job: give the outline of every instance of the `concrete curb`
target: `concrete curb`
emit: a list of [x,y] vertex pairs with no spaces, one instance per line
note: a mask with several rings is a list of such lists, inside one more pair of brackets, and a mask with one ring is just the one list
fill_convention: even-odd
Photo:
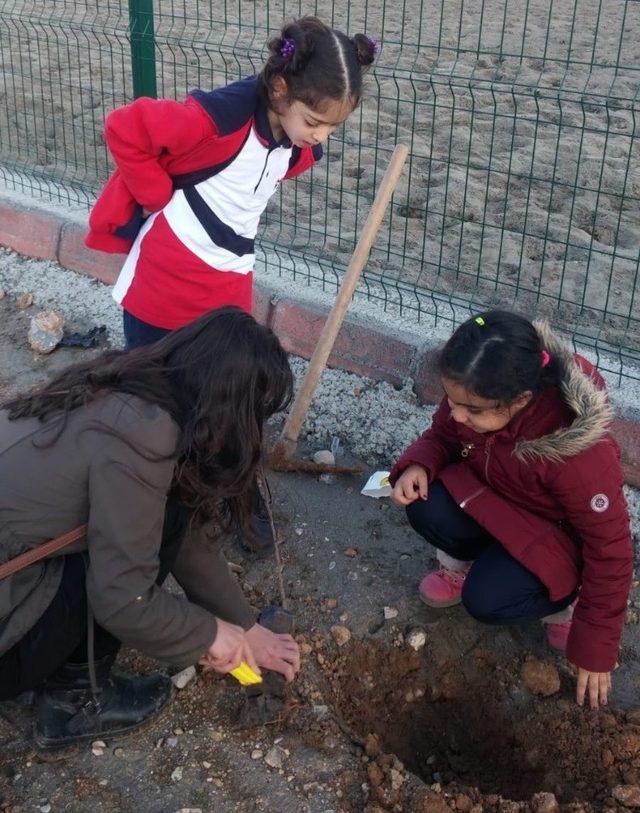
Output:
[[[401,386],[408,378],[413,379],[415,393],[423,403],[438,403],[441,391],[433,363],[437,346],[423,343],[401,330],[393,332],[385,325],[350,317],[344,323],[329,361],[330,366]],[[82,244],[85,229],[81,219],[52,211],[42,203],[26,204],[22,199],[0,196],[0,244],[29,257],[55,261],[65,268],[94,277],[106,284],[114,283],[122,263],[122,256],[91,251]],[[259,321],[272,327],[288,352],[306,358],[312,353],[329,308],[309,304],[263,285],[256,285],[254,314]],[[634,415],[619,414],[611,429],[621,448],[623,466],[626,482],[640,488],[640,420]]]

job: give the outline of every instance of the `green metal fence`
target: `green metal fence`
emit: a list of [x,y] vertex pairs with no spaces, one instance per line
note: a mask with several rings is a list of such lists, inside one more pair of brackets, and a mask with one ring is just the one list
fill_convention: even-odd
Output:
[[110,169],[101,131],[105,113],[142,92],[181,98],[193,86],[214,87],[260,70],[266,42],[285,19],[313,12],[341,29],[375,35],[383,46],[361,107],[331,139],[323,161],[309,176],[287,185],[269,207],[260,243],[265,263],[300,284],[336,288],[395,142],[410,146],[410,163],[368,267],[359,293],[406,318],[453,325],[475,307],[498,304],[545,317],[571,334],[577,347],[595,352],[604,370],[640,378],[640,178],[636,121],[640,88],[640,2],[633,0],[322,0],[311,2],[224,0],[143,0],[90,2],[79,0],[0,0],[0,178],[16,188],[86,207]]

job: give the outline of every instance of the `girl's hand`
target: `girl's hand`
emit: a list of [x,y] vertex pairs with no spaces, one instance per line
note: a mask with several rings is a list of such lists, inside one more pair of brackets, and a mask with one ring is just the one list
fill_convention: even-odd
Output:
[[282,674],[288,682],[292,681],[300,668],[300,654],[299,647],[293,637],[287,634],[276,634],[257,623],[245,633],[245,637],[259,666]]
[[227,673],[239,666],[242,661],[246,662],[249,667],[260,675],[260,670],[250,647],[246,639],[244,628],[217,618],[217,634],[213,643],[199,662],[206,670],[213,669],[220,673]]
[[426,470],[420,465],[414,464],[407,468],[396,482],[391,495],[393,501],[398,505],[405,506],[413,502],[418,498],[426,500],[428,495],[428,476]]
[[578,705],[582,706],[584,702],[585,694],[588,690],[588,694],[591,708],[596,708],[607,705],[608,695],[611,689],[611,672],[603,673],[591,672],[585,669],[578,667],[577,674],[577,688],[576,697]]

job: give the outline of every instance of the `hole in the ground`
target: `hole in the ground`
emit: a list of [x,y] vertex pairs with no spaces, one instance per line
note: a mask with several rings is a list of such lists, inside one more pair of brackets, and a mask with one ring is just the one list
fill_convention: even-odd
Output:
[[405,647],[376,647],[358,642],[327,665],[325,671],[330,684],[329,698],[337,714],[363,739],[374,733],[385,752],[395,754],[407,768],[429,784],[438,782],[453,789],[477,788],[482,794],[498,794],[506,799],[526,800],[539,791],[553,791],[560,801],[601,801],[609,797],[616,783],[637,784],[640,779],[640,726],[624,724],[608,711],[597,713],[574,708],[568,700],[559,704],[557,699],[540,701],[528,695],[519,678],[519,663],[500,664],[484,657],[487,653],[479,652],[454,667],[427,670],[425,657]]

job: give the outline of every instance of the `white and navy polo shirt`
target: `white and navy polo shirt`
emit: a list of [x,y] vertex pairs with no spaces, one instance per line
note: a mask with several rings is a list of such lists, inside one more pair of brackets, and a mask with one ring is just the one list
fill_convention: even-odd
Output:
[[[173,179],[175,190],[168,204],[146,220],[132,247],[114,288],[113,296],[126,310],[149,324],[170,329],[178,328],[211,309],[225,305],[236,305],[251,312],[253,270],[255,261],[254,243],[260,218],[269,200],[301,154],[286,137],[276,142],[270,127],[266,106],[259,92],[257,78],[251,77],[212,92],[194,91],[191,95],[211,117],[220,138],[239,134],[237,152],[219,164],[213,154],[211,166]],[[317,147],[313,156],[317,161],[321,156],[322,149]]]

